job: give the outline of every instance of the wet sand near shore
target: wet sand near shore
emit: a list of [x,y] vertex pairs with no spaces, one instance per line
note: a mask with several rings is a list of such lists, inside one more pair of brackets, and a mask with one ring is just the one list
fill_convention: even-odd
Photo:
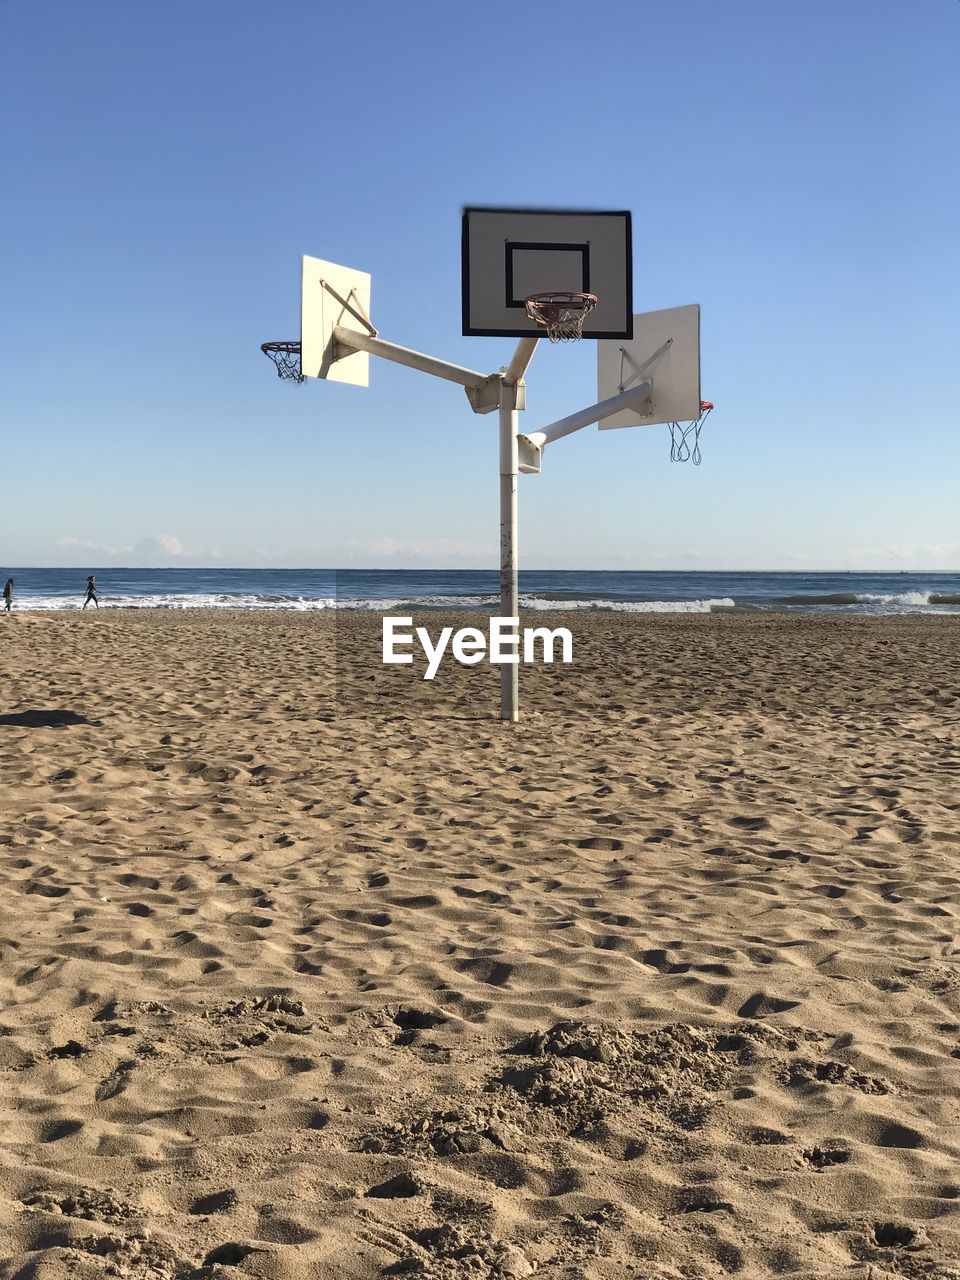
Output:
[[[538,614],[523,621],[573,630],[574,663],[522,669],[520,725],[497,720],[498,670],[445,663],[432,683],[412,667],[381,667],[379,617],[360,614],[109,610],[1,617],[0,813],[0,1280],[221,1280],[412,1276],[430,1280],[698,1280],[724,1276],[960,1280],[960,618],[857,618],[738,615]],[[477,625],[476,614],[418,617],[428,627]]]

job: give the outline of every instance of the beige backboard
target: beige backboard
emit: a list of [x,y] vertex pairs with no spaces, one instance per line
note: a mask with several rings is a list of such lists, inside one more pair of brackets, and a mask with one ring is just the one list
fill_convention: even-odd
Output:
[[336,360],[333,331],[339,325],[366,333],[370,331],[361,318],[370,316],[371,278],[369,274],[305,255],[302,262],[301,323],[301,372],[306,377],[322,378],[366,387],[369,383],[369,356],[364,352],[354,352]]
[[649,401],[606,418],[599,425],[601,430],[696,420],[700,415],[700,307],[693,304],[633,316],[633,338],[628,340],[605,340],[598,342],[598,400],[604,401],[642,383],[648,376],[653,382]]

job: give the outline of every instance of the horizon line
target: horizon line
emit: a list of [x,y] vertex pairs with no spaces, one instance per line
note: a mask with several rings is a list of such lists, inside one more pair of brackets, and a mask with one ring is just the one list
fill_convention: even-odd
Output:
[[[5,572],[62,570],[68,572],[81,572],[88,567],[95,572],[166,571],[195,572],[286,572],[290,573],[409,572],[436,573],[462,572],[499,574],[498,566],[433,566],[415,565],[346,566],[222,565],[92,565],[88,562],[84,565],[15,565]],[[748,573],[807,574],[813,573],[862,574],[960,573],[960,568],[826,568],[689,568],[583,568],[541,568],[531,566],[519,568],[519,573],[667,573],[728,574]]]

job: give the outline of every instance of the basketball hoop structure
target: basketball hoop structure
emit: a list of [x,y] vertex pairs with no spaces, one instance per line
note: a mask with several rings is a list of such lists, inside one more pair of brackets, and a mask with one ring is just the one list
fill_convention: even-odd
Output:
[[[515,339],[517,346],[508,364],[488,374],[382,339],[371,321],[371,274],[304,254],[301,260],[300,340],[262,343],[281,380],[297,383],[317,379],[366,388],[371,355],[461,386],[475,415],[496,414],[498,425],[500,619],[509,626],[505,634],[519,646],[521,602],[519,588],[518,476],[541,474],[544,448],[595,423],[601,430],[670,425],[672,461],[700,464],[699,431],[714,405],[700,398],[700,308],[696,303],[639,314],[633,313],[631,216],[629,211],[471,207],[463,210],[461,245],[462,335]],[[544,336],[553,343],[597,339],[596,402],[529,432],[519,431],[520,412],[526,409],[526,374],[538,344]],[[501,661],[499,718],[510,723],[519,720],[519,661]]]
[[694,466],[699,466],[703,460],[699,445],[699,435],[706,418],[715,406],[710,401],[700,401],[700,417],[682,426],[676,421],[669,423],[671,441],[670,462],[683,462],[692,461]]
[[532,295],[525,300],[526,316],[543,327],[551,343],[563,341],[579,340],[582,336],[584,321],[597,305],[598,296],[583,292],[550,292]]
[[265,354],[274,362],[279,377],[283,380],[287,380],[297,383],[303,383],[305,379],[301,371],[301,343],[297,341],[276,341],[261,344],[261,351]]

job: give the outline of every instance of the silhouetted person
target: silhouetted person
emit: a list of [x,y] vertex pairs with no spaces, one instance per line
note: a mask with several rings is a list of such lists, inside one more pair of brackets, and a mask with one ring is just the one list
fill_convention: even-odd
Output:
[[99,610],[99,603],[97,588],[96,588],[94,576],[90,575],[87,580],[86,594],[82,608],[85,609],[92,601]]
[[8,577],[3,590],[3,598],[5,605],[5,611],[11,611],[14,591],[14,580]]

